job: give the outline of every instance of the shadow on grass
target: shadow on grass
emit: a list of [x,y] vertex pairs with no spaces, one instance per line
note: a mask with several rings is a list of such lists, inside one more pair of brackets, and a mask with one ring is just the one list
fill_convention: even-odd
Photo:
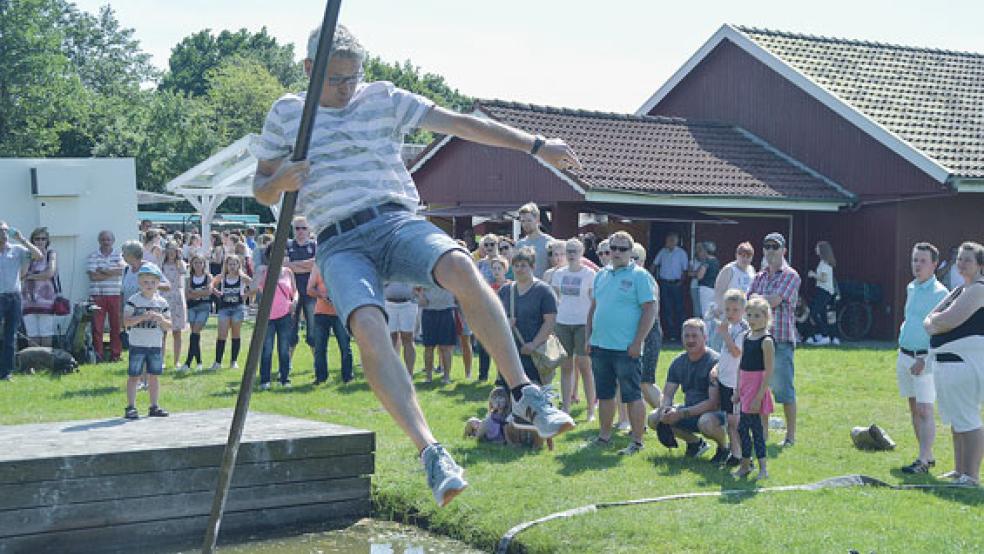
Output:
[[[492,383],[472,381],[464,381],[462,382],[452,382],[451,388],[447,387],[442,384],[435,388],[437,394],[450,397],[455,396],[460,397],[461,401],[486,403],[492,388]],[[436,381],[430,385],[437,383]]]
[[949,486],[952,482],[947,479],[939,479],[929,474],[914,474],[904,473],[899,467],[890,471],[891,475],[900,480],[902,485],[912,485],[926,487],[922,488],[909,489],[933,495],[943,500],[959,503],[970,506],[984,506],[984,489],[964,487]]
[[116,393],[120,391],[120,387],[107,386],[95,388],[85,389],[70,391],[66,391],[60,396],[63,398],[92,397],[97,396],[103,396]]
[[656,453],[648,458],[654,465],[661,475],[667,477],[675,477],[687,472],[701,476],[696,485],[702,489],[706,487],[716,487],[721,491],[742,491],[723,495],[718,498],[721,503],[734,504],[743,502],[755,496],[758,488],[769,486],[767,482],[760,484],[750,479],[734,479],[729,469],[721,468],[718,464],[712,463],[706,458],[695,459],[671,453],[664,454]]

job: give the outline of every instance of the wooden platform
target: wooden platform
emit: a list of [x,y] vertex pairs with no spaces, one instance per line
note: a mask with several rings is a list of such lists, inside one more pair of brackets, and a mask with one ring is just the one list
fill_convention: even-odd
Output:
[[[232,415],[231,410],[216,410],[129,421],[120,418],[0,427],[0,553],[29,552],[156,552],[201,546]],[[220,543],[251,535],[269,535],[305,527],[331,528],[370,514],[370,476],[374,469],[375,434],[364,430],[270,414],[253,413],[248,416],[221,531]]]

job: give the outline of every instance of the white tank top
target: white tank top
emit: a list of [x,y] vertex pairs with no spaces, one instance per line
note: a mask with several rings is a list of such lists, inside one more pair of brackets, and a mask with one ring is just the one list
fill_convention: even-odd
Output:
[[754,270],[750,266],[743,271],[737,264],[736,262],[731,262],[724,267],[728,268],[728,267],[732,268],[731,275],[731,279],[727,289],[738,289],[747,294],[750,288],[752,282],[755,276]]

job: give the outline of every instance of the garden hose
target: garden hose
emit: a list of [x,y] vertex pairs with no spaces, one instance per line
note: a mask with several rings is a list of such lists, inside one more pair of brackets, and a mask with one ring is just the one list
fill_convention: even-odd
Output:
[[966,489],[966,485],[950,484],[919,484],[893,485],[869,476],[856,474],[829,478],[810,484],[780,486],[752,489],[739,489],[716,491],[682,493],[650,498],[611,502],[601,502],[555,513],[533,520],[521,523],[508,530],[500,540],[495,550],[496,554],[506,554],[513,540],[519,533],[536,525],[557,519],[568,518],[584,514],[596,512],[601,509],[654,503],[675,500],[705,497],[734,496],[767,492],[802,491],[814,491],[823,489],[868,486],[898,490],[955,488]]

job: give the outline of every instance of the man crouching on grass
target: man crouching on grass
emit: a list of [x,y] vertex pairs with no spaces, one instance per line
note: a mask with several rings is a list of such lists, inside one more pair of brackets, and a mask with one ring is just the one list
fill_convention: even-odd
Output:
[[[403,136],[417,127],[479,143],[527,152],[560,169],[580,167],[574,152],[560,139],[546,139],[488,120],[458,114],[433,105],[430,100],[398,88],[388,82],[362,83],[365,50],[347,29],[340,25],[335,33],[307,161],[294,163],[287,160],[298,131],[305,94],[287,94],[276,101],[268,115],[261,135],[251,147],[259,161],[254,184],[255,198],[266,205],[278,203],[283,192],[298,191],[298,206],[317,235],[317,261],[336,309],[358,343],[367,380],[385,408],[418,448],[435,501],[443,507],[467,486],[462,470],[432,434],[420,408],[410,377],[389,342],[382,281],[391,280],[444,288],[455,295],[476,335],[494,358],[511,390],[514,416],[533,424],[542,437],[549,438],[575,427],[571,417],[550,405],[545,394],[525,377],[501,304],[479,273],[467,252],[438,228],[415,214],[420,197],[399,155]],[[311,33],[304,67],[310,78],[321,29]]]

